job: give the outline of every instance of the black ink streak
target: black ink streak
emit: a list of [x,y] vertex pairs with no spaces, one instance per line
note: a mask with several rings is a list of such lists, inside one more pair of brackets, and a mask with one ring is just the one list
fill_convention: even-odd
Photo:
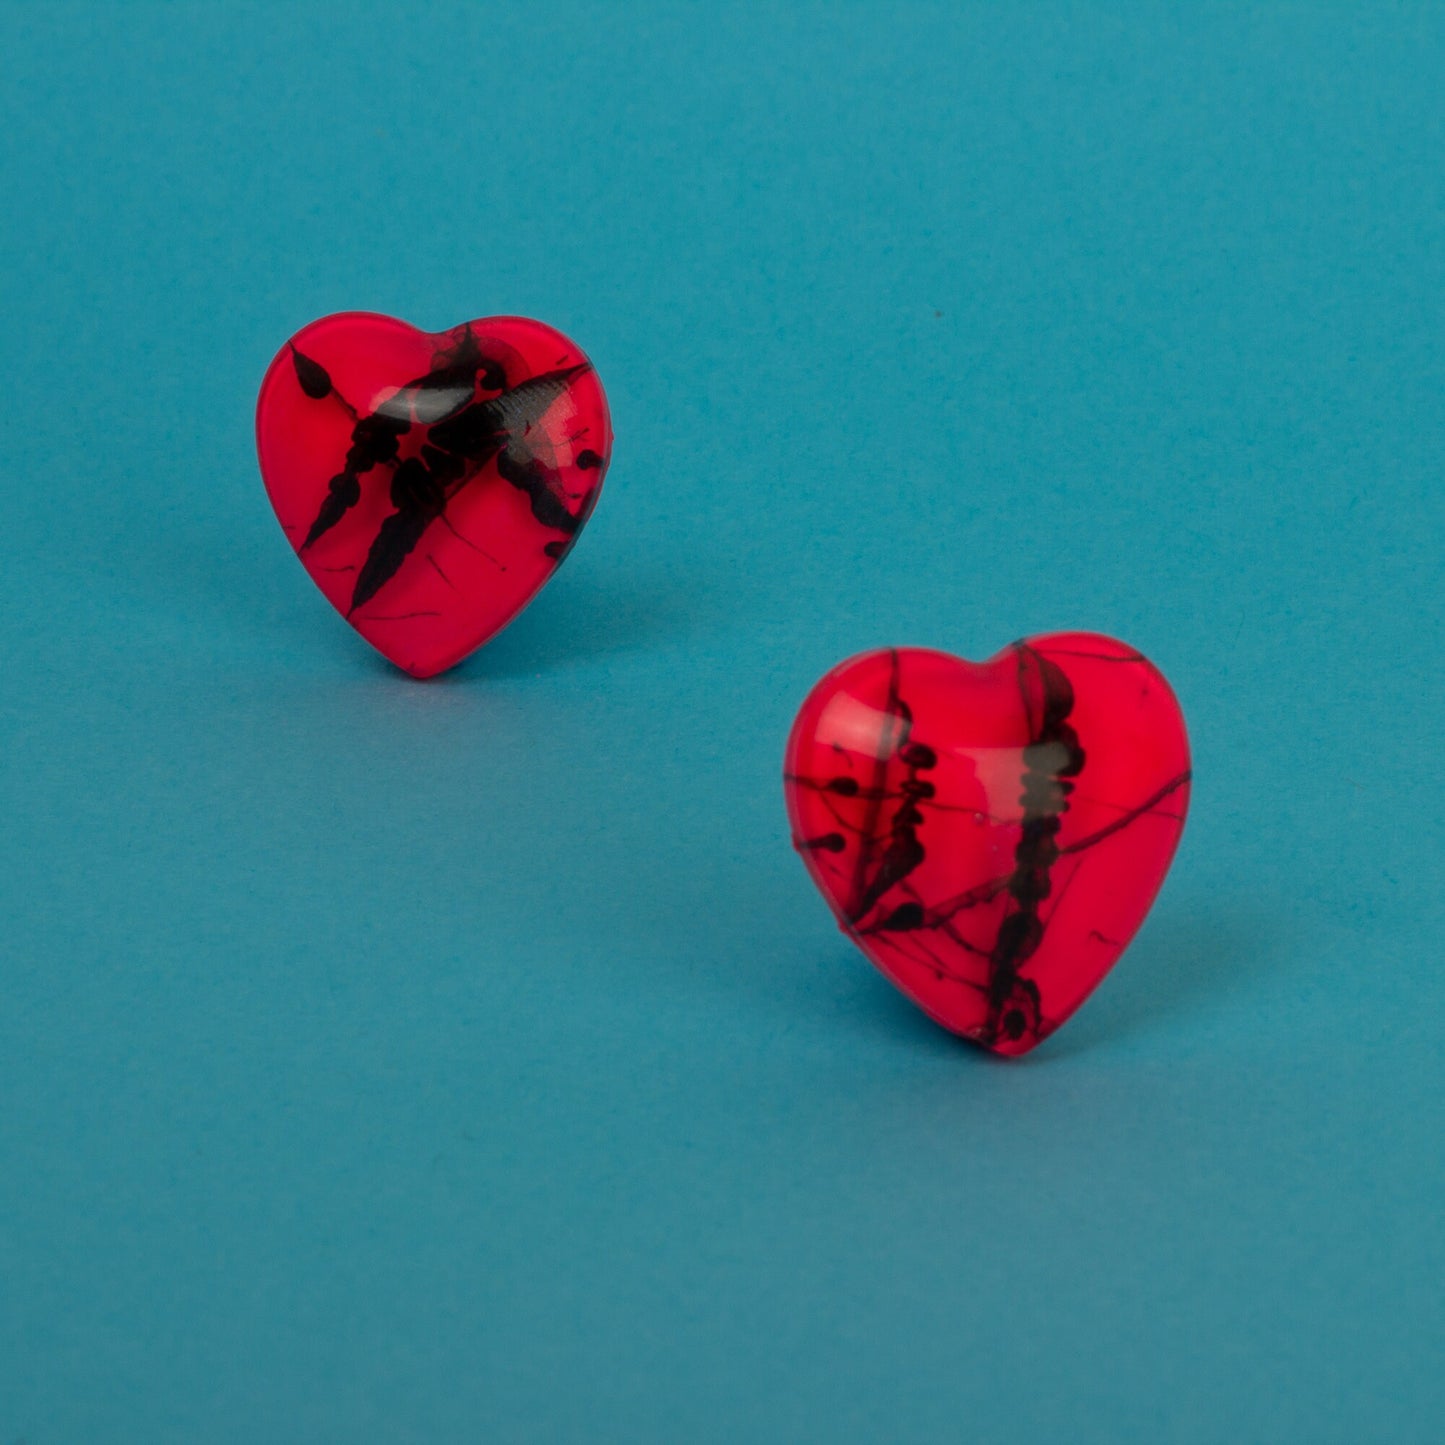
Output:
[[427,560],[433,569],[446,585],[454,591],[457,589],[435,558],[428,552]]
[[[500,477],[525,494],[536,522],[564,536],[545,545],[547,556],[560,559],[588,517],[596,496],[596,483],[582,495],[582,506],[574,513],[567,504],[561,469],[537,454],[538,440],[547,441],[541,423],[548,409],[589,366],[585,361],[510,385],[501,363],[484,355],[469,325],[455,345],[437,354],[428,373],[409,382],[366,415],[359,415],[335,390],[327,370],[292,346],[293,363],[301,390],[312,400],[336,399],[355,420],[343,469],[329,481],[326,495],[299,551],[306,552],[360,501],[363,477],[380,466],[392,469],[389,495],[393,511],[382,522],[360,567],[348,611],[351,615],[371,600],[402,567],[432,523],[440,519],[462,540],[505,572],[504,565],[457,532],[445,514],[449,502],[492,461]],[[417,455],[401,458],[401,443],[417,428],[426,429]],[[601,470],[601,456],[588,449],[575,460],[579,471]],[[450,587],[450,580],[428,553],[428,559]]]
[[298,350],[293,344],[291,348],[292,359],[299,385],[307,396],[317,400],[324,399],[333,389],[332,382],[329,374],[324,367]]
[[441,519],[443,523],[454,536],[472,551],[484,557],[491,562],[501,571],[506,572],[508,568],[489,552],[479,546],[459,530],[444,513]]

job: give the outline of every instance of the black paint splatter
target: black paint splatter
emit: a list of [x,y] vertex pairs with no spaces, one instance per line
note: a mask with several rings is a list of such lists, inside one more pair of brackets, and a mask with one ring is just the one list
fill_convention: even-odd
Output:
[[[561,469],[551,457],[542,419],[559,396],[591,366],[584,361],[509,384],[503,361],[487,355],[468,325],[454,346],[440,350],[427,373],[408,382],[369,413],[361,414],[337,392],[326,368],[291,345],[291,353],[298,384],[308,399],[339,403],[353,420],[350,444],[341,470],[329,480],[327,492],[299,550],[303,553],[336,526],[361,499],[364,479],[376,469],[390,469],[389,498],[393,510],[383,520],[358,571],[348,613],[365,605],[399,572],[434,522],[445,519],[449,503],[494,461],[497,476],[526,495],[532,516],[543,528],[563,536],[544,545],[546,556],[559,561],[591,514],[601,476],[579,498],[564,488]],[[578,455],[574,465],[581,471],[602,471],[601,455],[587,448]]]

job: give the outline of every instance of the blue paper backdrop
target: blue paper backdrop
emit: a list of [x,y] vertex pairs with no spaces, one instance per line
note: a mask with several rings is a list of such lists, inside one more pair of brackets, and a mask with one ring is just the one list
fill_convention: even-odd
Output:
[[[0,614],[0,1442],[77,1442],[1429,1441],[1445,1427],[1442,1111],[1442,344],[1445,328],[1445,12],[1430,6],[1004,6],[144,5],[10,5],[0,12],[3,580]],[[815,677],[844,654],[895,641],[985,656],[1019,634],[1095,627],[1145,648],[1172,678],[1190,717],[1199,781],[1177,867],[1138,943],[1075,1023],[1021,1066],[993,1062],[927,1024],[843,940],[789,849],[777,773],[790,716]],[[610,390],[618,441],[603,503],[574,557],[515,627],[446,680],[420,686],[379,662],[311,588],[270,515],[253,460],[253,395],[274,349],[315,315],[360,306],[436,328],[492,312],[542,316],[588,349]]]

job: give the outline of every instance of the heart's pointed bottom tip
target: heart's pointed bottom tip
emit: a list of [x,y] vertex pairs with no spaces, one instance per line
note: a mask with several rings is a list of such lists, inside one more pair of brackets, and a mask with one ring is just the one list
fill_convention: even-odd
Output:
[[1007,1044],[990,1044],[983,1040],[965,1036],[968,1042],[991,1057],[1009,1063],[1025,1057],[1034,1051],[1043,1040],[1030,1040]]
[[446,673],[465,659],[403,659],[379,648],[375,648],[376,653],[385,661],[388,666],[416,681],[427,681]]

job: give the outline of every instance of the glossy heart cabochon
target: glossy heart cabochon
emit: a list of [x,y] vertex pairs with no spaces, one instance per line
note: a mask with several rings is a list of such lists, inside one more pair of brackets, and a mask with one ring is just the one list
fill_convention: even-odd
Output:
[[262,382],[257,411],[258,452],[265,486],[282,527],[314,583],[359,633],[389,660],[417,677],[432,676],[454,665],[511,621],[543,586],[576,540],[595,505],[610,456],[612,437],[605,395],[589,360],[572,342],[547,325],[523,318],[487,318],[430,335],[389,316],[342,312],[304,327],[280,350]]
[[884,974],[940,1024],[1000,1054],[1024,1054],[1061,1025],[1102,980],[1139,928],[1165,877],[1181,834],[1190,795],[1190,753],[1180,706],[1162,674],[1139,653],[1108,636],[1062,632],[1018,642],[981,664],[925,649],[887,649],[854,657],[822,677],[802,706],[787,746],[784,787],[796,846],[844,930]]

